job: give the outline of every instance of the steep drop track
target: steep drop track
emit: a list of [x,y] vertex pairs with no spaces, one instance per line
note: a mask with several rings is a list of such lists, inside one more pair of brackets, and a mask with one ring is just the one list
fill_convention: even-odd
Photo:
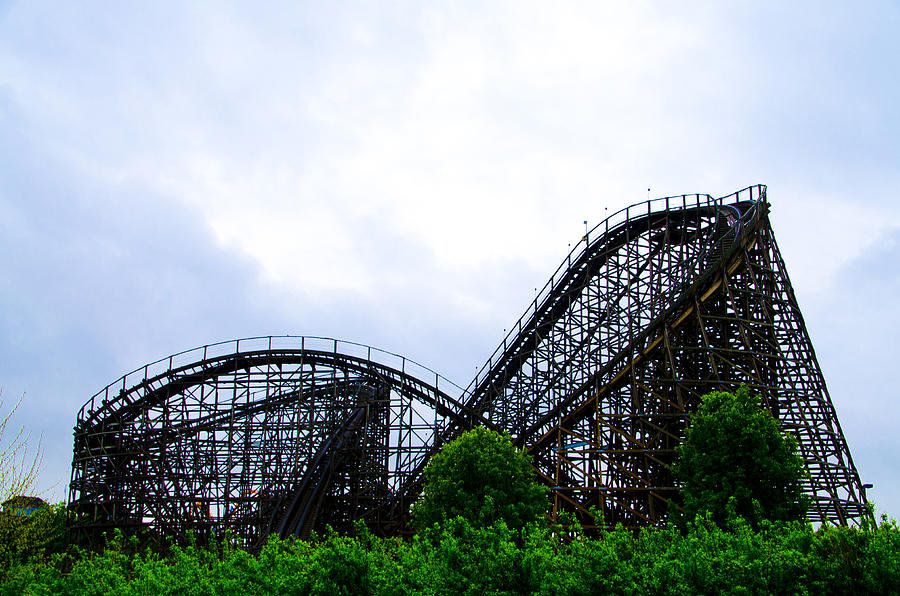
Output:
[[809,473],[805,489],[812,499],[811,520],[848,524],[867,518],[864,493],[830,399],[769,222],[765,186],[754,186],[722,198],[696,194],[652,200],[622,210],[588,232],[551,278],[466,390],[402,357],[357,344],[319,338],[255,338],[200,348],[145,366],[102,390],[83,407],[77,420],[69,503],[86,538],[115,526],[181,536],[189,529],[202,537],[227,530],[252,548],[272,533],[305,537],[329,524],[341,531],[351,531],[353,520],[362,519],[382,533],[402,532],[410,504],[420,491],[421,473],[431,454],[474,423],[506,431],[533,456],[536,473],[552,488],[553,512],[572,511],[589,527],[598,522],[590,511],[602,511],[604,523],[637,527],[662,523],[675,489],[669,468],[691,410],[707,391],[749,385],[798,443]]
[[809,473],[804,490],[813,498],[809,519],[844,524],[867,515],[862,487],[850,456],[769,222],[765,186],[755,186],[720,199],[699,195],[660,199],[627,208],[593,229],[574,250],[467,389],[467,406],[514,436],[535,458],[535,467],[553,490],[554,512],[562,508],[582,513],[584,522],[590,525],[589,507],[603,511],[606,524],[622,523],[632,527],[661,523],[667,502],[676,492],[669,468],[689,415],[701,395],[715,389],[734,389],[744,383],[760,394],[785,431],[795,434]]

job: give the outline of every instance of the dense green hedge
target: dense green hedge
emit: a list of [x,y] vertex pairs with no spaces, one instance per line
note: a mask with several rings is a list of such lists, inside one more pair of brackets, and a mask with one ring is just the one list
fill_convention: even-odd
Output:
[[900,594],[900,528],[892,521],[867,530],[827,527],[814,531],[807,523],[764,525],[757,531],[739,522],[724,530],[703,519],[689,525],[685,533],[675,529],[649,530],[637,535],[619,529],[591,539],[577,533],[564,541],[558,533],[534,526],[515,533],[502,522],[486,528],[476,528],[459,518],[423,531],[408,541],[376,538],[366,534],[356,538],[329,536],[315,543],[272,541],[256,556],[227,545],[172,547],[166,556],[138,548],[135,542],[115,536],[103,552],[32,553],[4,561],[1,594],[328,594],[646,594],[867,594]]

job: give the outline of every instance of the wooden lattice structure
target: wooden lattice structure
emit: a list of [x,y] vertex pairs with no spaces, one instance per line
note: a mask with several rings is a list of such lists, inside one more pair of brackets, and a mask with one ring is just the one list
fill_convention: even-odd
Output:
[[252,547],[271,534],[305,536],[328,525],[347,532],[358,518],[384,534],[403,531],[410,504],[420,491],[421,473],[431,454],[474,423],[505,431],[533,456],[536,473],[552,488],[553,514],[567,509],[592,526],[591,510],[602,511],[604,523],[638,527],[664,523],[668,501],[678,493],[669,469],[692,408],[711,390],[750,386],[798,443],[808,471],[804,490],[812,498],[811,521],[854,524],[869,516],[863,490],[829,396],[769,222],[765,186],[754,186],[729,196],[687,195],[649,201],[621,210],[585,234],[465,391],[408,359],[356,344],[316,338],[255,338],[200,348],[170,357],[129,373],[94,396],[78,414],[69,502],[86,537],[117,526],[179,536],[190,530],[201,536],[228,530]]
[[784,430],[796,436],[808,473],[804,491],[813,499],[809,519],[844,524],[867,515],[863,490],[836,415],[769,222],[765,186],[755,186],[720,199],[696,194],[650,201],[624,209],[590,231],[560,267],[470,386],[467,405],[513,435],[534,457],[537,470],[553,489],[554,509],[565,508],[587,515],[590,506],[604,512],[606,523],[633,527],[663,522],[667,503],[677,493],[669,468],[691,410],[705,392],[748,385],[761,396]]

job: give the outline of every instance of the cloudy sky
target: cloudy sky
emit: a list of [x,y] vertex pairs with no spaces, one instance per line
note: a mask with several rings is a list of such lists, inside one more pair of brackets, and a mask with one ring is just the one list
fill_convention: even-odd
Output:
[[623,206],[653,197],[699,192],[720,196],[756,183],[768,184],[773,225],[856,464],[880,512],[900,516],[896,338],[900,327],[895,297],[900,293],[900,6],[894,1],[864,2],[434,2],[56,2],[0,0],[0,380],[5,406],[25,395],[16,420],[41,440],[45,457],[41,486],[62,500],[71,463],[71,429],[78,409],[94,392],[134,368],[173,352],[236,337],[285,333],[330,336],[370,344],[413,358],[464,386],[585,229]]

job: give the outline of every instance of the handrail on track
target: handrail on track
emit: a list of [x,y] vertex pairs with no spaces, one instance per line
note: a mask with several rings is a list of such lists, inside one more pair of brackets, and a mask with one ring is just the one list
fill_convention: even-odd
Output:
[[151,378],[162,375],[179,367],[205,361],[212,358],[265,350],[312,350],[346,356],[362,358],[370,362],[392,368],[412,377],[458,401],[463,400],[466,390],[437,372],[413,360],[392,352],[360,343],[321,336],[286,335],[271,335],[242,338],[203,345],[164,357],[129,372],[101,389],[85,402],[78,412],[77,421],[81,422],[99,406]]
[[[568,273],[572,263],[577,263],[593,245],[608,234],[610,230],[630,221],[633,214],[638,215],[637,209],[641,208],[640,217],[655,213],[654,207],[664,206],[666,211],[671,209],[683,210],[705,206],[729,207],[735,203],[747,201],[756,204],[766,199],[766,186],[760,184],[747,187],[731,194],[716,199],[707,194],[689,194],[653,199],[628,206],[612,214],[589,230],[563,260],[520,317],[477,373],[464,392],[464,396],[472,397],[481,384],[503,358],[510,346],[515,344],[523,329],[527,329],[531,321],[550,297],[558,285]],[[590,237],[602,228],[602,234],[591,244]],[[694,203],[688,204],[689,197],[693,197]],[[679,209],[677,203],[680,198],[682,204]]]

